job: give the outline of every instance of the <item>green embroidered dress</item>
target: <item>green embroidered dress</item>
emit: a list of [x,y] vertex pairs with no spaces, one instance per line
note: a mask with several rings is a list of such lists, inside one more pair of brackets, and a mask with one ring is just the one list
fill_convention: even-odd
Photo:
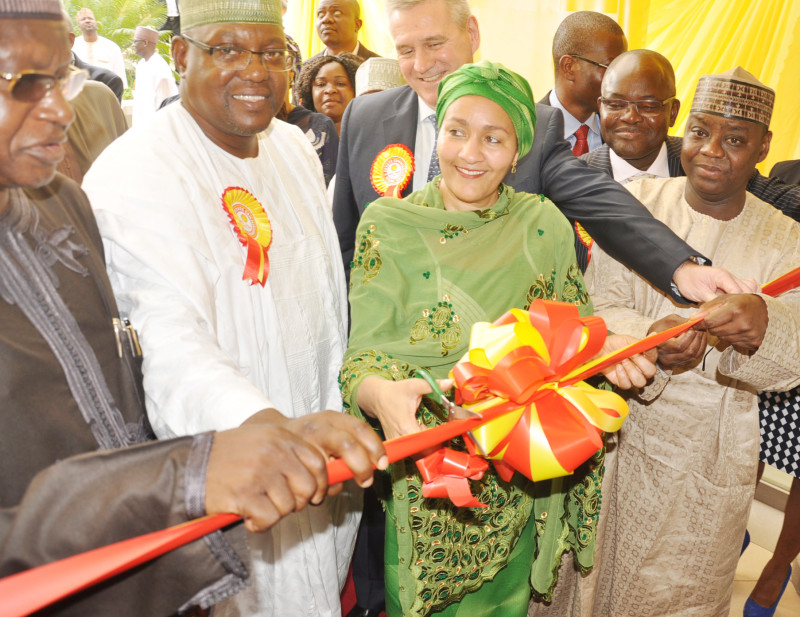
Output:
[[[542,196],[519,193],[502,184],[494,207],[476,212],[445,211],[437,179],[405,199],[381,198],[367,208],[358,228],[356,249],[351,274],[351,337],[340,379],[345,406],[351,414],[363,417],[356,403],[357,388],[366,376],[375,375],[392,380],[408,379],[419,366],[429,369],[436,378],[443,378],[467,350],[471,326],[478,321],[494,321],[511,307],[527,308],[535,298],[574,302],[585,316],[593,311],[574,253],[572,228],[558,209]],[[402,461],[391,466],[391,494],[385,494],[387,515],[387,611],[390,617],[437,614],[525,616],[531,587],[537,595],[550,600],[562,552],[572,549],[582,570],[592,567],[603,455],[599,454],[571,477],[535,484],[518,474],[507,484],[490,469],[480,482],[470,482],[474,493],[488,509],[457,508],[447,499],[422,499],[421,480],[413,460]],[[446,418],[440,407],[425,398],[418,416],[429,428]]]

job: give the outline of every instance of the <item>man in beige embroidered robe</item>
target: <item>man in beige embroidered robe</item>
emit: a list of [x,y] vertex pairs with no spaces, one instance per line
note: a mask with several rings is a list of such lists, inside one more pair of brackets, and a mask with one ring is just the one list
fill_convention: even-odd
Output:
[[[616,472],[607,475],[602,502],[608,524],[598,567],[599,586],[593,614],[619,617],[647,615],[727,617],[733,581],[755,484],[759,437],[756,391],[788,389],[800,382],[800,292],[790,291],[776,299],[760,294],[724,295],[699,307],[705,321],[659,348],[660,371],[649,386],[630,399],[630,415],[618,438]],[[718,265],[763,284],[800,265],[800,225],[745,191],[756,164],[767,156],[771,135],[768,129],[775,94],[739,67],[722,75],[701,77],[686,127],[681,158],[687,177],[630,182],[626,187],[679,236],[709,256]],[[598,314],[604,317],[610,330],[642,337],[685,321],[697,310],[679,305],[597,249],[587,272],[587,282]]]

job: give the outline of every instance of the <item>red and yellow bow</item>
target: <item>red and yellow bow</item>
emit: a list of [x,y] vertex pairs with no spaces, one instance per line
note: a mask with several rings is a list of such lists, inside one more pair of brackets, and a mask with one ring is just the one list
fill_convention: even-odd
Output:
[[456,384],[456,403],[478,414],[501,408],[509,412],[472,430],[480,451],[493,461],[501,476],[509,480],[515,469],[535,482],[570,474],[602,447],[601,433],[618,431],[628,413],[627,405],[622,398],[612,392],[596,389],[582,382],[571,384],[563,383],[573,369],[596,356],[605,342],[606,326],[599,317],[581,317],[575,305],[540,300],[535,301],[528,312],[512,309],[493,324],[477,323],[473,327],[469,351],[450,373]]

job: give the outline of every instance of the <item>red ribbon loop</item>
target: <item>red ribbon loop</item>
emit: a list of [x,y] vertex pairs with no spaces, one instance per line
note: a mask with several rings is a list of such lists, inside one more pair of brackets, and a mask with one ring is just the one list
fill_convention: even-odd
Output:
[[422,497],[431,497],[448,498],[458,507],[470,507],[483,508],[488,507],[472,495],[469,485],[468,480],[480,480],[488,468],[488,461],[478,456],[473,456],[466,452],[455,451],[449,448],[442,448],[415,462],[423,478]]
[[509,476],[509,466],[535,481],[552,478],[571,473],[602,447],[601,429],[597,417],[623,418],[618,409],[626,408],[621,398],[609,404],[598,392],[584,384],[569,386],[560,382],[574,369],[590,360],[601,350],[606,338],[606,326],[602,319],[595,317],[581,317],[576,306],[568,303],[536,300],[527,312],[510,310],[491,325],[474,330],[469,352],[452,370],[456,386],[456,401],[479,413],[498,408],[517,408],[516,421],[500,420],[491,421],[472,432],[505,478]]

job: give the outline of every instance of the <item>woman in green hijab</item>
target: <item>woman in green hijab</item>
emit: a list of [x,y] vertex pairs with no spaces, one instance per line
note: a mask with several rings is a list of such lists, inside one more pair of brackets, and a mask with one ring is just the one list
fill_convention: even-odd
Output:
[[[412,379],[415,369],[425,368],[441,380],[467,349],[472,323],[495,320],[512,307],[525,308],[536,298],[573,302],[584,316],[593,311],[575,255],[571,225],[546,196],[518,193],[501,181],[532,146],[536,115],[529,83],[501,65],[485,62],[464,66],[441,81],[437,109],[439,130],[437,144],[441,175],[403,200],[385,196],[369,205],[360,221],[351,278],[352,337],[339,380],[348,412],[368,420],[389,439],[446,421],[446,411],[423,395],[431,391],[423,380]],[[506,483],[491,470],[470,487],[486,508],[456,508],[449,500],[422,498],[422,481],[413,461],[402,461],[391,466],[384,496],[387,516],[386,555],[387,614],[391,617],[433,615],[525,617],[531,592],[550,601],[563,552],[573,550],[576,564],[583,572],[591,568],[600,496],[602,452],[571,476],[535,484],[518,474]],[[629,387],[628,378],[642,386],[646,377],[635,367],[612,380]]]

